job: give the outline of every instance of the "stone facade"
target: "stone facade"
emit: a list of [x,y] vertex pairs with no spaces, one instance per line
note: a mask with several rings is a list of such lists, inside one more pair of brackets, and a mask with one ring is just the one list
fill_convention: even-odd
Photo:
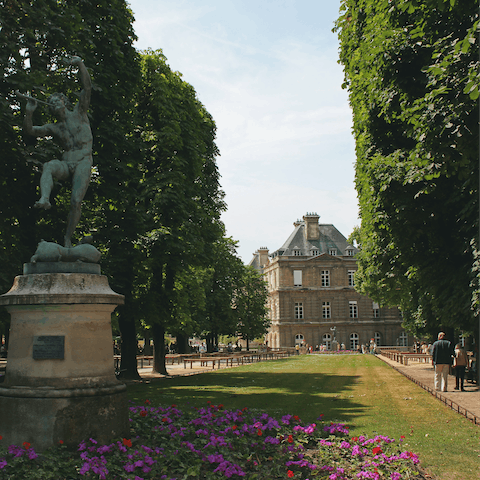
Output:
[[308,214],[294,223],[295,229],[282,247],[271,254],[265,246],[257,250],[250,264],[263,273],[268,284],[269,294],[268,302],[271,326],[266,338],[269,347],[276,348],[292,347],[299,343],[315,346],[324,344],[328,350],[335,346],[334,341],[345,345],[345,349],[354,349],[359,345],[368,345],[373,337],[378,345],[407,345],[410,340],[402,329],[400,312],[395,308],[380,307],[367,297],[356,292],[354,286],[354,274],[357,268],[355,255],[359,250],[348,244],[346,239],[333,225],[319,224],[318,214]]

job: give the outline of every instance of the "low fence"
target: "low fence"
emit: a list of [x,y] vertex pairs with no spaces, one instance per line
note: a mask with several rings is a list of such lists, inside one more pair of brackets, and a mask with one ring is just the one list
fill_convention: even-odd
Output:
[[444,396],[439,392],[428,386],[424,384],[407,373],[401,370],[394,365],[388,364],[395,370],[403,375],[408,379],[416,384],[431,394],[444,403],[444,404],[474,423],[476,425],[480,425],[480,417],[471,412],[457,403],[449,399]]

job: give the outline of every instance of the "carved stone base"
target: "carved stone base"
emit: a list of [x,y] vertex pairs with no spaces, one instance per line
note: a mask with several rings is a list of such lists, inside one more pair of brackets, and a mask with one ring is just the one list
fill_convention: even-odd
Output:
[[73,446],[90,437],[102,442],[128,435],[128,411],[126,403],[126,386],[117,380],[114,371],[111,319],[111,314],[117,304],[123,304],[124,298],[111,290],[105,276],[92,274],[64,273],[18,275],[11,290],[0,297],[0,304],[5,305],[11,316],[11,321],[5,381],[0,385],[0,433],[3,445],[30,443],[35,450],[41,451],[62,441]]
[[78,262],[38,262],[36,263],[27,263],[23,265],[23,274],[26,275],[34,274],[57,273],[91,274],[100,275],[101,273],[101,268],[99,264]]
[[35,391],[31,389],[14,387],[8,388],[0,387],[0,427],[3,445],[15,445],[20,446],[25,442],[29,442],[36,452],[41,452],[62,442],[69,447],[76,448],[81,441],[90,438],[94,438],[100,443],[107,443],[116,438],[127,437],[129,431],[128,412],[126,396],[126,386],[121,384],[116,387],[121,390],[107,394],[101,394],[103,389],[87,389],[83,392],[79,389],[48,389],[42,392],[40,388]]

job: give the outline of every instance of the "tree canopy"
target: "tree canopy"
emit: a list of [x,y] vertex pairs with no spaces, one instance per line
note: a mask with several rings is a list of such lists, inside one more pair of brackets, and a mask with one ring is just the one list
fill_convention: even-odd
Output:
[[400,305],[404,315],[404,324],[413,333],[430,331],[440,326],[455,326],[471,331],[475,324],[478,281],[473,267],[478,250],[478,83],[478,6],[475,1],[435,0],[422,1],[342,0],[341,15],[336,24],[340,45],[340,62],[344,65],[345,83],[353,112],[353,131],[356,142],[356,184],[362,225],[353,235],[362,248],[358,256],[357,289],[383,304]]
[[[75,233],[77,239],[88,233],[93,234],[95,244],[102,252],[102,273],[107,275],[113,290],[125,295],[125,304],[117,308],[115,313],[122,339],[121,370],[126,377],[136,378],[137,328],[148,329],[155,341],[155,369],[164,371],[164,334],[168,332],[180,339],[195,334],[207,335],[212,347],[219,334],[235,334],[238,321],[233,300],[240,288],[246,288],[243,266],[236,253],[234,240],[226,237],[220,215],[226,208],[216,159],[219,154],[215,141],[216,129],[214,120],[199,100],[193,86],[184,81],[180,73],[171,70],[161,50],[137,52],[134,47],[133,16],[125,0],[84,0],[77,2],[50,0],[0,0],[0,37],[4,46],[0,54],[1,79],[0,84],[0,143],[5,160],[0,166],[0,185],[2,196],[0,207],[0,288],[5,293],[33,253],[40,238],[61,243],[68,210],[70,182],[57,182],[52,193],[52,209],[45,213],[32,208],[37,197],[37,188],[43,163],[61,156],[61,150],[49,139],[36,139],[22,135],[24,110],[14,91],[28,92],[42,100],[55,91],[65,93],[74,104],[79,90],[75,69],[65,67],[63,57],[79,55],[91,74],[93,93],[88,114],[94,139],[94,168],[91,182],[82,206],[82,217]],[[54,121],[46,108],[38,108],[34,114],[35,126]],[[9,319],[2,308],[0,323]]]

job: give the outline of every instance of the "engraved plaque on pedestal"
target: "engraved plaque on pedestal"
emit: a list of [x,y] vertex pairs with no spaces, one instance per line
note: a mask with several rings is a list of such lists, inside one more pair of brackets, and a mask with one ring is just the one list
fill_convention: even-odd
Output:
[[52,359],[64,359],[64,344],[65,336],[33,336],[33,360]]

